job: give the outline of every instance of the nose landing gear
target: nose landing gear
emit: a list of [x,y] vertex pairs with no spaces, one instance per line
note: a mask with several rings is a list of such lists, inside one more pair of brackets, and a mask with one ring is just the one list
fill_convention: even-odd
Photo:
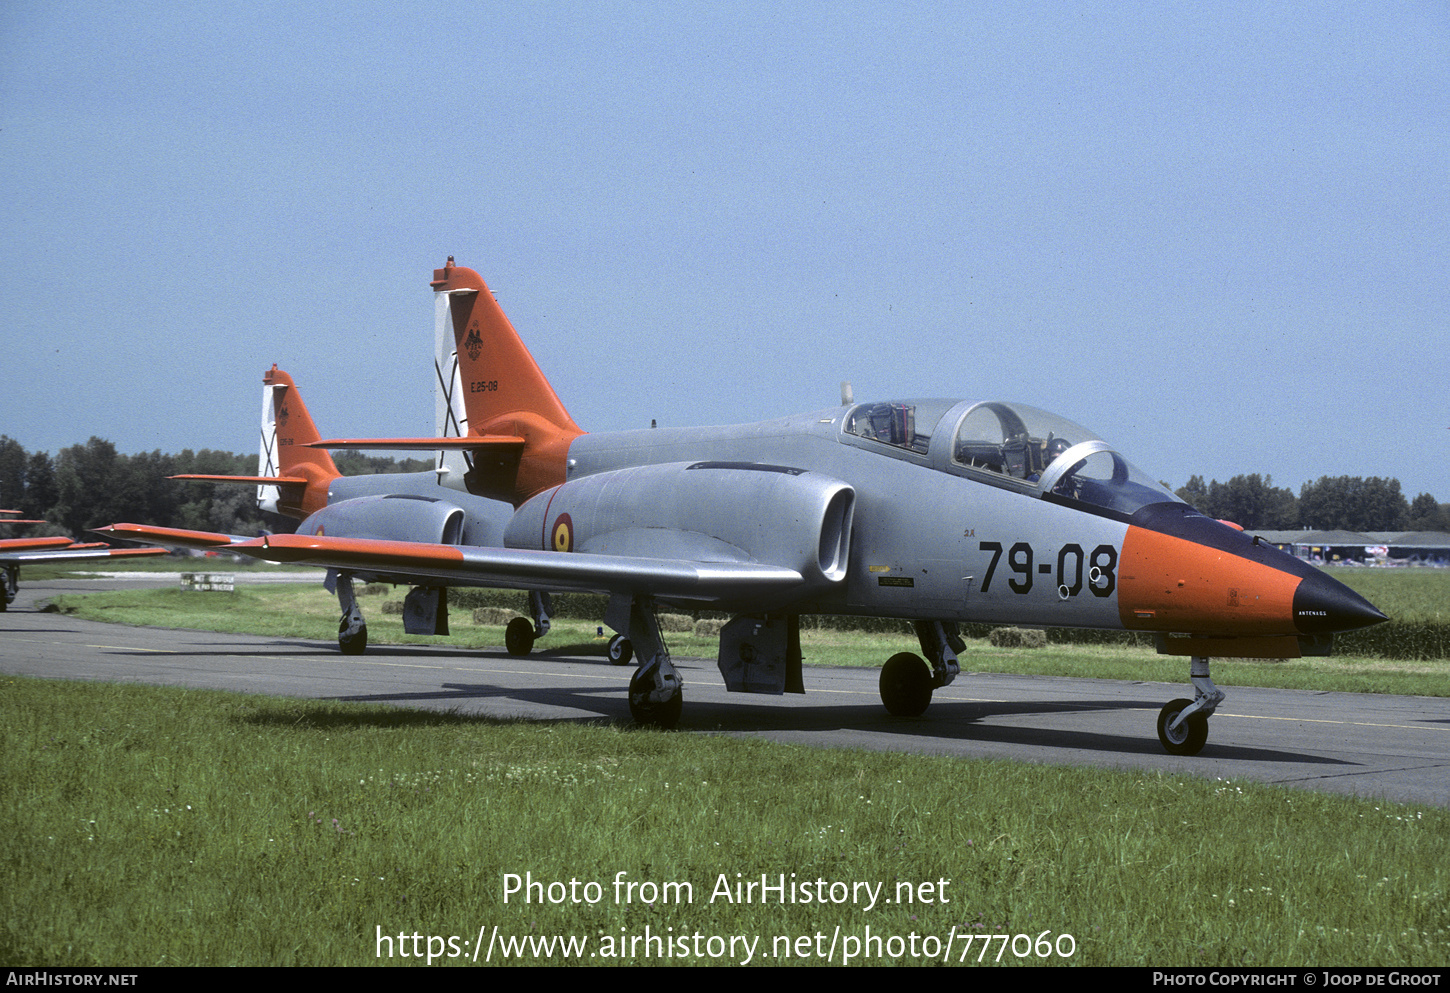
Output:
[[1225,698],[1225,694],[1212,682],[1208,658],[1195,656],[1191,660],[1191,679],[1195,692],[1194,700],[1175,699],[1161,709],[1157,723],[1158,737],[1165,750],[1174,755],[1190,756],[1198,754],[1205,745],[1208,733],[1207,720]]

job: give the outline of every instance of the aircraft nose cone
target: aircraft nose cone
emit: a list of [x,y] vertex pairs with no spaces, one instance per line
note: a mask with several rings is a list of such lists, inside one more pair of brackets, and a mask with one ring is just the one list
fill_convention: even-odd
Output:
[[1293,598],[1294,623],[1304,634],[1318,634],[1351,631],[1385,621],[1387,617],[1372,604],[1343,584],[1317,571],[1302,578]]

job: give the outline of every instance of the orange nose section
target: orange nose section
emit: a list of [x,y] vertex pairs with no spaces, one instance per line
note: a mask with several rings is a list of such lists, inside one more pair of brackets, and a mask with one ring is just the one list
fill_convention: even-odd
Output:
[[1187,511],[1177,520],[1162,512],[1154,528],[1130,525],[1124,540],[1118,586],[1120,618],[1125,628],[1229,637],[1320,635],[1353,630],[1386,620],[1386,616],[1366,600],[1327,574],[1258,540]]
[[1296,635],[1301,633],[1294,620],[1294,598],[1302,577],[1181,537],[1129,526],[1120,560],[1118,589],[1120,618],[1128,629],[1204,633],[1223,636]]

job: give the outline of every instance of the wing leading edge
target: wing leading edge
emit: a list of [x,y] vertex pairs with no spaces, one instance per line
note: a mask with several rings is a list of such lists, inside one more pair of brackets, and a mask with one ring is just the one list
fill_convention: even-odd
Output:
[[805,587],[805,579],[798,571],[778,566],[738,562],[709,562],[642,557],[331,537],[323,535],[274,535],[250,538],[131,524],[117,524],[99,531],[106,535],[179,547],[220,548],[268,561],[343,570],[366,576],[399,577],[402,582],[497,587],[558,592],[632,593],[704,601],[731,600],[788,594]]

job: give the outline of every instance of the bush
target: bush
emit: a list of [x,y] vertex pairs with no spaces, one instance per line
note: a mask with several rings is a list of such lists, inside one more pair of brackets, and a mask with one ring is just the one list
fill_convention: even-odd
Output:
[[699,637],[718,637],[721,631],[727,622],[722,619],[702,619],[694,622],[693,633]]
[[382,604],[382,613],[386,615],[400,615],[404,613],[404,601],[387,601]]
[[1038,629],[1023,629],[1012,627],[992,629],[989,635],[989,641],[994,647],[1005,648],[1023,648],[1036,649],[1045,647],[1047,643],[1047,636],[1045,631]]
[[495,626],[506,626],[512,619],[523,616],[516,611],[502,607],[483,606],[475,608],[472,613],[472,619],[475,624]]
[[686,633],[694,631],[695,619],[688,614],[664,613],[658,613],[656,617],[660,631],[667,633]]

